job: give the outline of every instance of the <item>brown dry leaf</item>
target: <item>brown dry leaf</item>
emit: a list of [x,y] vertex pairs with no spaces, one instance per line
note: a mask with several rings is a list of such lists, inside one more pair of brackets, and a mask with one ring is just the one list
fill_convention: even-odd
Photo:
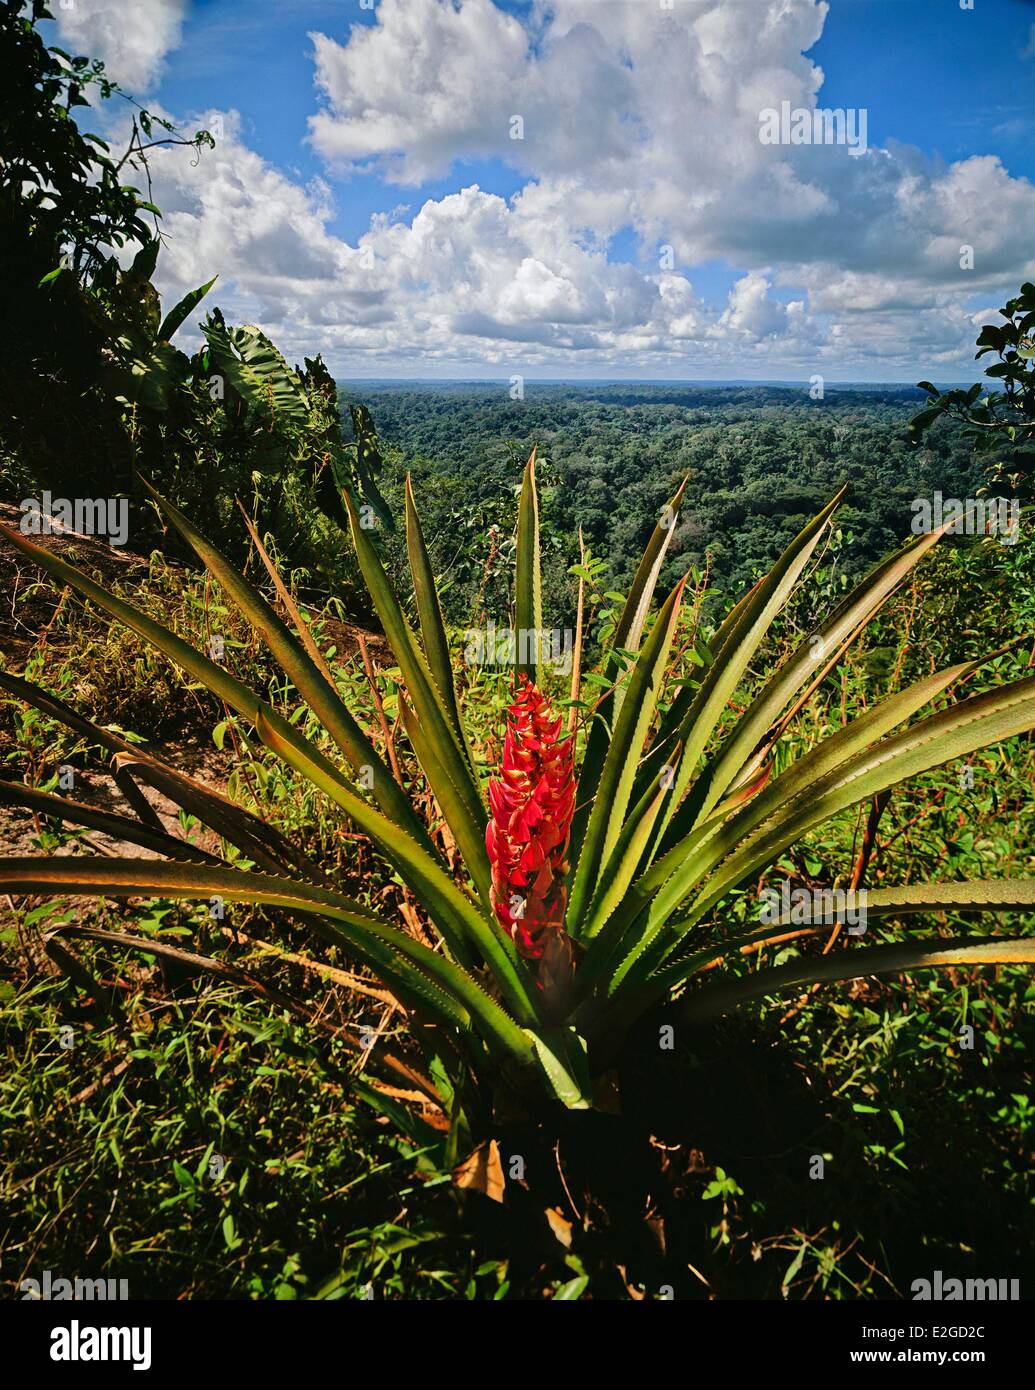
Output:
[[429,1106],[421,1111],[421,1117],[432,1129],[444,1134],[448,1134],[450,1126],[449,1120],[441,1111],[434,1107]]
[[425,934],[418,914],[409,902],[402,900],[397,903],[397,909],[409,928],[410,934],[422,940]]
[[453,1180],[458,1187],[478,1192],[497,1202],[503,1203],[505,1185],[498,1140],[485,1141],[473,1150],[471,1154],[453,1169]]
[[560,1244],[566,1248],[570,1248],[572,1241],[572,1223],[564,1217],[559,1208],[546,1208],[545,1213],[550,1229]]

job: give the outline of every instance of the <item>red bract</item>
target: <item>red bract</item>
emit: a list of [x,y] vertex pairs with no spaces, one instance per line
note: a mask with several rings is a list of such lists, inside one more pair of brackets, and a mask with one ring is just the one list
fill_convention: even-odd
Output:
[[519,689],[510,707],[499,780],[489,781],[491,816],[485,837],[492,870],[493,902],[499,921],[511,934],[522,956],[539,959],[549,942],[561,930],[567,901],[563,877],[575,796],[571,738],[558,740],[562,719],[553,715],[548,698],[524,674],[519,677]]

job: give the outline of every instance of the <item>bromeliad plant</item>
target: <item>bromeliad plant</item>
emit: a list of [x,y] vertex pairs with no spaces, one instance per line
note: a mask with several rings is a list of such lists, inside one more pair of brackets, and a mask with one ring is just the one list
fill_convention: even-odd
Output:
[[[922,535],[875,569],[759,687],[741,713],[732,705],[770,628],[799,583],[831,523],[840,495],[806,526],[767,575],[734,607],[713,637],[699,683],[673,687],[669,674],[686,581],[679,582],[651,618],[655,587],[671,541],[682,490],[672,499],[649,543],[598,671],[585,678],[576,653],[573,707],[585,713],[579,762],[544,689],[531,635],[542,633],[535,454],[524,472],[517,532],[514,623],[522,648],[501,763],[485,787],[461,713],[467,692],[458,684],[427,550],[409,484],[406,491],[406,534],[414,594],[413,622],[393,590],[353,496],[345,496],[359,565],[400,671],[402,725],[458,852],[447,862],[412,800],[355,717],[283,585],[276,584],[291,627],[172,504],[154,500],[254,628],[338,750],[331,758],[300,731],[291,710],[264,702],[229,671],[56,556],[11,532],[10,540],[40,567],[149,641],[251,724],[264,745],[338,806],[398,874],[428,919],[426,940],[347,896],[313,863],[257,818],[139,748],[133,748],[24,681],[0,676],[2,686],[107,747],[138,818],[116,816],[26,787],[3,786],[4,797],[140,844],[156,857],[113,860],[83,856],[0,860],[0,886],[5,892],[210,899],[282,909],[368,967],[406,1010],[425,1067],[376,1047],[369,1065],[432,1098],[465,1131],[484,1125],[502,1091],[529,1113],[557,1099],[573,1109],[592,1107],[632,1025],[649,1011],[674,1006],[688,1019],[704,1019],[743,1003],[811,982],[984,962],[1035,962],[1035,940],[1003,935],[932,941],[915,937],[872,948],[857,945],[743,976],[722,966],[740,948],[784,933],[784,921],[749,930],[724,927],[723,906],[737,887],[757,880],[791,845],[842,811],[884,797],[896,784],[1035,727],[1035,675],[914,717],[983,663],[951,666],[879,701],[775,775],[778,748],[794,716],[939,536]],[[1035,879],[883,887],[867,894],[868,915],[1035,909]],[[157,788],[218,833],[254,867],[241,869],[166,833],[138,789],[141,782]]]

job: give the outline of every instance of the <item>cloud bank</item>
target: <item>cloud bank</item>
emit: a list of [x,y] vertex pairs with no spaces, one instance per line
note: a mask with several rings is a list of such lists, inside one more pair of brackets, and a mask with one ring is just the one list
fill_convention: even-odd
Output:
[[[401,213],[377,216],[355,246],[334,235],[331,183],[301,187],[247,148],[231,115],[225,140],[194,169],[176,153],[156,159],[156,193],[173,240],[166,275],[178,289],[220,270],[237,303],[300,352],[323,345],[332,360],[358,373],[476,362],[508,367],[728,375],[772,375],[778,365],[808,373],[892,375],[918,360],[963,366],[973,349],[974,325],[1035,267],[1028,230],[1035,218],[1035,188],[990,154],[945,164],[904,143],[869,149],[856,158],[845,145],[771,145],[759,139],[761,110],[822,106],[823,72],[807,53],[820,37],[829,6],[821,0],[678,0],[671,10],[652,0],[539,0],[525,24],[489,0],[379,0],[373,25],[354,25],[345,38],[312,33],[316,109],[309,137],[334,185],[357,170],[375,171],[399,192],[451,175],[458,189]],[[496,162],[519,172],[524,186],[508,201],[463,178],[469,161]],[[695,267],[718,262],[735,269],[724,303],[694,288]],[[614,238],[632,235],[635,264],[614,254]]]

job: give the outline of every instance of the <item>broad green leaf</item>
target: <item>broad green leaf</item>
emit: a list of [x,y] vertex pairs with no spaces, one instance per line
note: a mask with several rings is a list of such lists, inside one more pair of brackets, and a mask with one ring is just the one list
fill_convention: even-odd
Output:
[[268,410],[270,402],[261,377],[243,362],[234,350],[229,332],[218,311],[203,320],[202,331],[205,337],[210,367],[225,379],[250,410]]
[[185,295],[171,311],[167,314],[160,327],[158,334],[159,341],[169,341],[216,282],[217,275],[203,285]]
[[298,378],[268,338],[253,326],[228,330],[217,310],[203,321],[202,328],[212,362],[250,409],[268,414],[295,427],[303,427],[308,417],[309,403]]
[[554,1293],[551,1301],[578,1301],[589,1283],[589,1276],[581,1275],[573,1278],[558,1287]]
[[275,417],[297,426],[304,426],[311,406],[298,375],[267,336],[255,324],[228,329],[229,336],[247,369],[259,378],[266,408],[271,410]]
[[569,1109],[587,1109],[592,1107],[589,1074],[585,1040],[571,1027],[557,1027],[534,1032],[525,1029],[526,1036],[533,1047],[554,1095]]

